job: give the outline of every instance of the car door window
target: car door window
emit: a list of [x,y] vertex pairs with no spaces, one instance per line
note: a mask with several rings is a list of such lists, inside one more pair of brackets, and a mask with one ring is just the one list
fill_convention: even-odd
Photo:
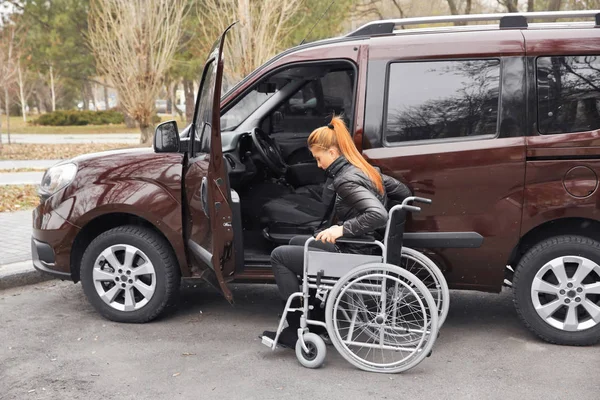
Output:
[[387,143],[470,137],[496,134],[497,130],[500,79],[500,60],[474,60],[392,63],[389,68],[384,136]]
[[570,133],[600,129],[600,56],[588,55],[586,56],[567,56],[539,57],[536,62],[537,76],[538,112],[539,132],[543,134]]
[[321,77],[308,82],[278,107],[265,121],[268,126],[262,126],[271,133],[311,133],[315,128],[328,124],[333,115],[342,115],[347,125],[352,121],[353,113],[354,71],[350,69],[331,71]]

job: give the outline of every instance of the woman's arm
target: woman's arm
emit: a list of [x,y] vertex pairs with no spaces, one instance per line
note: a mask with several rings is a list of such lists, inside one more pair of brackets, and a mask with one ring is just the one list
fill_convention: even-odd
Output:
[[412,192],[406,185],[392,177],[382,174],[383,184],[384,184],[387,196],[392,202],[396,202],[401,203],[406,197],[412,196]]
[[367,188],[357,183],[350,181],[346,181],[335,188],[338,195],[343,199],[346,204],[358,213],[356,217],[345,221],[343,224],[343,234],[348,237],[361,236],[372,232],[386,224],[388,218],[388,214],[385,208],[379,199]]

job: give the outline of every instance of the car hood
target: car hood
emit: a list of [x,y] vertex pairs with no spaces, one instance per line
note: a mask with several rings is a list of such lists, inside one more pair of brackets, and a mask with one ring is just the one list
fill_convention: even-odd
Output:
[[154,154],[154,151],[152,147],[141,147],[139,148],[132,148],[113,150],[85,154],[75,157],[68,161],[78,164],[85,164],[91,161],[108,158],[118,160],[120,159],[125,160],[130,156],[136,156],[144,154]]

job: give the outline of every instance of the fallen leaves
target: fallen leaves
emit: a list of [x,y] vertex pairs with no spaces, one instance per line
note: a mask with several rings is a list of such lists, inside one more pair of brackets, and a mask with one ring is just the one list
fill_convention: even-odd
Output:
[[37,194],[37,185],[2,185],[0,188],[0,212],[20,211],[35,208],[39,203],[39,198]]
[[0,148],[0,160],[41,160],[68,159],[82,154],[91,153],[108,150],[136,147],[129,144],[119,143],[88,143],[84,144],[3,144]]

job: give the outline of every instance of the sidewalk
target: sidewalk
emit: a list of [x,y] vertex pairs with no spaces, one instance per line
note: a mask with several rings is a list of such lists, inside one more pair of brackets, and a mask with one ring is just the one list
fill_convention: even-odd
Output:
[[31,259],[32,210],[9,213],[0,213],[0,290],[25,285],[37,283],[46,280],[53,279],[50,275],[42,273],[34,269]]
[[[140,133],[116,133],[112,134],[11,134],[11,143],[26,143],[49,144],[87,143],[118,143],[139,144],[140,140]],[[8,137],[6,134],[2,134],[2,143],[8,143]]]
[[63,160],[55,160],[0,160],[0,170],[7,170],[21,168],[27,168],[46,169]]
[[19,172],[15,173],[0,173],[0,186],[5,185],[36,185],[40,184],[43,176],[45,172]]
[[13,263],[29,260],[31,259],[32,212],[31,209],[26,211],[0,213],[0,266]]

